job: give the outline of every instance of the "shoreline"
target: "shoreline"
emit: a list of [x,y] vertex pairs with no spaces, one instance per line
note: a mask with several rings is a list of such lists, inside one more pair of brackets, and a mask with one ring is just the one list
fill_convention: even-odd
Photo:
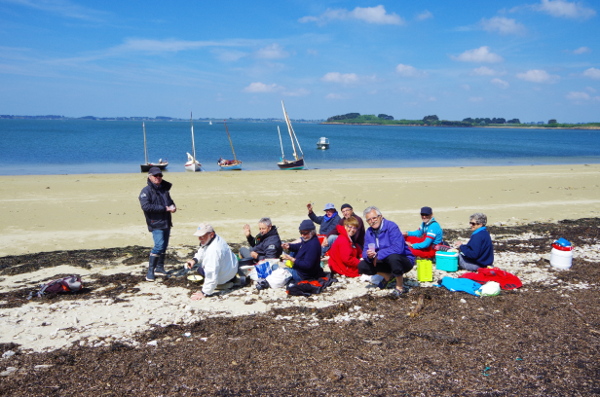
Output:
[[[414,230],[420,225],[419,208],[426,205],[434,208],[434,215],[443,228],[465,230],[469,215],[475,212],[486,213],[490,225],[513,225],[600,216],[600,164],[579,165],[507,166],[447,167],[440,168],[332,169],[281,172],[269,171],[244,171],[240,173],[165,173],[165,179],[173,184],[172,196],[179,209],[174,215],[170,246],[189,246],[198,243],[192,235],[197,225],[202,222],[211,223],[218,234],[232,244],[245,242],[241,227],[248,222],[254,234],[258,232],[256,222],[262,217],[270,217],[278,228],[282,239],[296,239],[298,224],[307,217],[306,204],[312,202],[318,211],[325,203],[332,202],[339,208],[344,203],[350,203],[359,216],[367,206],[374,205],[380,208],[385,217],[397,223],[402,230]],[[0,176],[0,199],[5,209],[0,227],[0,237],[4,243],[0,250],[0,256],[61,250],[98,249],[136,245],[150,247],[152,243],[137,197],[146,182],[147,174],[124,174],[34,175]]]

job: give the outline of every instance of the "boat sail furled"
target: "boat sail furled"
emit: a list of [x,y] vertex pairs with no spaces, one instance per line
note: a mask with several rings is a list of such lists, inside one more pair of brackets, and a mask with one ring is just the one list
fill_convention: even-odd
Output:
[[229,133],[227,125],[225,119],[224,121],[225,129],[232,152],[234,159],[230,160],[219,158],[218,162],[217,162],[221,170],[242,170],[242,161],[238,160],[236,155],[232,141]]
[[[283,100],[281,102],[284,116],[291,142],[293,151],[294,160],[286,160],[284,155],[279,126],[278,130],[281,148],[282,152],[281,161],[277,163],[277,164],[280,169],[291,170],[297,170],[305,168],[304,156],[300,144],[294,131],[290,120],[285,107]],[[299,150],[300,156],[298,153]]]
[[192,154],[186,153],[188,159],[184,166],[185,170],[188,171],[196,172],[201,170],[201,164],[196,158],[195,142],[193,120],[191,112],[190,115],[191,134],[192,146]]
[[157,167],[162,170],[164,170],[168,165],[168,161],[160,159],[158,163],[149,163],[148,160],[148,156],[147,143],[145,123],[143,121],[142,125],[143,129],[144,147],[145,163],[140,165],[140,168],[141,172],[147,172],[153,167]]

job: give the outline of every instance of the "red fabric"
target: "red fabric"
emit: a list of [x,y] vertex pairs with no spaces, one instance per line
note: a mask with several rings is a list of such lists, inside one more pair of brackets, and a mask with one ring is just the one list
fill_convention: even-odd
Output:
[[499,283],[501,288],[507,290],[519,288],[522,286],[522,283],[518,277],[512,274],[502,270],[498,268],[479,268],[477,273],[473,272],[466,273],[460,276],[462,278],[467,278],[480,283],[483,284],[489,281],[494,281]]
[[358,266],[361,259],[362,249],[358,244],[354,244],[354,249],[345,228],[343,225],[336,225],[339,235],[332,245],[329,251],[329,258],[328,265],[332,272],[349,277],[359,277]]
[[[436,251],[433,244],[428,247],[424,249],[416,249],[409,247],[414,256],[417,257],[430,259],[435,257]],[[404,240],[408,243],[414,244],[422,242],[429,237],[425,236],[418,237],[416,236],[407,236]]]

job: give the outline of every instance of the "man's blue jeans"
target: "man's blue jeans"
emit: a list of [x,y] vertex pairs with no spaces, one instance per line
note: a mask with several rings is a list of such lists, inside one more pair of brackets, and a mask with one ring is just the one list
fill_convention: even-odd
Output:
[[169,241],[170,235],[170,229],[163,229],[159,230],[152,230],[152,234],[154,242],[154,246],[151,251],[151,254],[156,255],[160,255],[165,253],[167,249]]

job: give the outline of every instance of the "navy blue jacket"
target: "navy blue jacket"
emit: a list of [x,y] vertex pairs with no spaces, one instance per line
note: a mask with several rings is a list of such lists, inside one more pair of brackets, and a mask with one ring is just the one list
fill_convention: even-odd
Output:
[[258,260],[260,261],[266,258],[279,258],[283,251],[281,244],[282,244],[276,226],[272,226],[271,230],[264,235],[259,233],[254,239],[250,234],[247,238],[248,243],[253,247],[252,251],[258,253]]
[[331,232],[336,230],[336,227],[341,219],[336,211],[334,216],[328,220],[325,220],[325,216],[318,216],[313,212],[309,212],[309,217],[313,222],[320,225],[319,234],[327,235]]
[[477,264],[482,267],[487,267],[492,265],[494,260],[494,253],[492,241],[489,233],[486,227],[481,227],[474,232],[467,244],[460,245],[459,250],[460,254],[468,261]]
[[295,257],[293,268],[298,274],[302,280],[313,280],[324,276],[325,274],[320,265],[321,247],[317,236],[314,236],[307,241],[303,241],[299,243],[289,245],[289,250],[297,253]]
[[161,184],[157,186],[148,179],[147,186],[143,188],[139,196],[139,200],[146,219],[147,226],[149,231],[168,229],[172,227],[171,212],[166,211],[166,207],[175,204],[171,198],[169,192],[173,184],[163,180]]

